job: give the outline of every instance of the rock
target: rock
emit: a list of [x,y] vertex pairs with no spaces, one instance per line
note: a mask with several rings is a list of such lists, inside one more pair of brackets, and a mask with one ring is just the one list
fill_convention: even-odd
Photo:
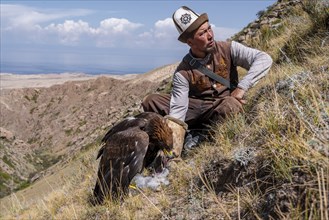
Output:
[[6,139],[8,141],[13,141],[15,138],[14,134],[10,131],[9,131],[2,127],[0,127],[0,138],[2,139]]

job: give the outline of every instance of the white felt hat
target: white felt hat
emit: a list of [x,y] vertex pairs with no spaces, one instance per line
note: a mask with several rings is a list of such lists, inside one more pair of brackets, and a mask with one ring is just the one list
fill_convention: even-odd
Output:
[[178,31],[180,35],[178,38],[178,40],[184,43],[186,43],[187,39],[191,33],[200,27],[204,22],[208,21],[208,14],[204,13],[200,15],[196,13],[192,10],[186,6],[182,6],[177,10],[173,13],[172,18]]

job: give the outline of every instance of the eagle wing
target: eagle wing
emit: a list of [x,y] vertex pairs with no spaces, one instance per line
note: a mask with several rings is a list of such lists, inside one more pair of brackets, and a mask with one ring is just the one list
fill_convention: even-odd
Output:
[[149,141],[149,137],[147,133],[143,131],[137,126],[121,131],[117,132],[108,137],[103,148],[102,157],[100,161],[98,172],[98,180],[94,190],[94,194],[100,203],[105,198],[103,197],[110,193],[114,196],[117,196],[121,193],[126,193],[129,185],[134,176],[143,169],[144,158],[148,149]]
[[151,112],[143,112],[139,114],[134,116],[136,118],[143,119],[141,118],[148,120],[150,120],[156,118],[160,118],[164,117],[158,114],[159,113]]
[[[137,127],[142,128],[146,125],[147,121],[146,119],[140,118],[127,118],[112,127],[105,135],[102,140],[102,142],[105,143],[109,140],[111,136],[118,132],[126,130],[133,127]],[[107,145],[103,144],[99,151],[98,152],[96,159],[97,159],[101,156],[102,156],[104,148]]]

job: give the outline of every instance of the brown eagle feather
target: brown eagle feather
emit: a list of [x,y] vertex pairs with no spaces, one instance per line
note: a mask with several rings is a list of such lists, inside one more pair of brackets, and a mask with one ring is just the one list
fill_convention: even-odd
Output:
[[172,131],[168,126],[165,119],[158,114],[150,112],[145,112],[135,116],[135,117],[125,119],[114,126],[108,131],[102,140],[103,144],[97,155],[97,159],[101,157],[97,174],[98,176],[94,190],[94,196],[98,204],[103,202],[106,197],[115,198],[122,198],[128,191],[129,184],[135,175],[140,172],[146,167],[150,166],[156,157],[159,151],[164,150],[171,151],[173,146]]

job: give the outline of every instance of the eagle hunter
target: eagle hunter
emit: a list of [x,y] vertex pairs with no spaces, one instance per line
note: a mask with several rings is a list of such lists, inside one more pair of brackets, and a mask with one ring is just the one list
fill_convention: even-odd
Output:
[[108,131],[102,140],[103,145],[102,146],[98,153],[97,158],[101,157],[98,169],[98,176],[93,193],[98,204],[102,203],[105,198],[117,198],[121,197],[127,193],[131,181],[136,174],[142,171],[145,167],[149,167],[155,159],[161,158],[162,163],[166,158],[156,156],[163,152],[168,157],[172,157],[173,141],[172,130],[168,125],[165,118],[156,113],[150,112],[144,112],[132,117],[125,119],[117,124]]

